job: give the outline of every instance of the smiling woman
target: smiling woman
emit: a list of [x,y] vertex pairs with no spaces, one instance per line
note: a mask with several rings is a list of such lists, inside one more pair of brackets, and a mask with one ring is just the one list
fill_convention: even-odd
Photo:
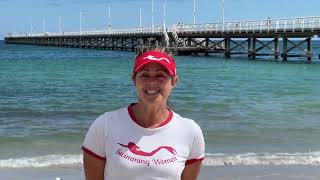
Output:
[[88,131],[82,147],[84,156],[84,165],[85,175],[87,180],[97,180],[110,179],[122,180],[132,179],[136,180],[151,179],[194,180],[198,176],[204,155],[205,144],[202,132],[199,126],[192,120],[184,118],[177,114],[167,106],[168,99],[178,80],[175,60],[167,53],[163,50],[156,49],[141,53],[137,55],[133,69],[132,80],[136,88],[138,98],[138,102],[112,112],[107,112],[96,119]]

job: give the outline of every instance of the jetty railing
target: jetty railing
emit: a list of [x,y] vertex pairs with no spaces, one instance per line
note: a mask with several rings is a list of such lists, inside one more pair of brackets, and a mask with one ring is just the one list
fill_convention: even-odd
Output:
[[118,29],[98,30],[90,31],[72,32],[68,32],[54,33],[50,32],[40,33],[10,33],[5,37],[41,37],[46,36],[50,37],[61,36],[77,36],[96,35],[125,35],[142,34],[146,34],[146,35],[151,33],[156,34],[162,34],[163,32],[163,27],[153,27],[155,28],[149,27],[140,27],[136,28],[126,28]]
[[267,19],[256,21],[244,21],[228,22],[224,24],[220,23],[195,24],[189,24],[183,25],[181,24],[170,27],[168,31],[173,31],[174,28],[178,33],[197,32],[212,32],[217,34],[220,33],[235,33],[239,34],[244,33],[262,33],[271,32],[275,33],[280,32],[302,32],[309,31],[313,32],[315,30],[320,30],[320,17],[298,17],[300,18],[284,19],[274,19],[276,20]]
[[[320,17],[315,16],[313,17],[302,17],[286,19],[269,19],[246,21],[226,22],[225,24],[219,23],[192,24],[177,24],[170,26],[166,27],[166,32],[186,33],[193,32],[207,32],[219,34],[227,34],[231,33],[235,34],[248,33],[270,33],[268,32],[276,33],[280,32],[284,33],[289,32],[306,32],[304,31],[312,32],[315,30],[320,30]],[[66,32],[54,33],[50,32],[38,33],[10,33],[5,37],[32,37],[55,36],[75,36],[98,35],[118,35],[149,34],[160,34],[164,32],[164,28],[159,26],[155,27],[147,27],[129,28],[111,29],[90,31],[72,32]]]

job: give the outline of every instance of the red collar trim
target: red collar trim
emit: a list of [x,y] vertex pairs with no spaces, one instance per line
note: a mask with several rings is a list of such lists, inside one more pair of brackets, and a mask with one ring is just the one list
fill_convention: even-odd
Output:
[[[133,121],[137,124],[142,127],[138,122],[135,116],[134,115],[133,109],[132,106],[136,104],[132,103],[133,104],[129,105],[127,109],[128,109],[129,116],[130,116]],[[157,128],[164,126],[169,123],[172,119],[173,115],[173,112],[169,109],[168,108],[169,112],[169,115],[165,121],[160,124]]]

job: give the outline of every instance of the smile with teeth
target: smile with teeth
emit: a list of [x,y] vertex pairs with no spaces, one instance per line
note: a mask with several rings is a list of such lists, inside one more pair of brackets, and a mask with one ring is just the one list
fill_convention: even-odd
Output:
[[159,92],[161,91],[157,90],[145,90],[146,94],[149,95],[154,95],[158,93]]

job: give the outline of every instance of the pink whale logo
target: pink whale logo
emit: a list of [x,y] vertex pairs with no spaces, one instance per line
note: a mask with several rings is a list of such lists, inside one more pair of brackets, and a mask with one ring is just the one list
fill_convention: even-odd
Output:
[[142,156],[152,156],[162,149],[164,149],[171,153],[171,154],[176,155],[176,150],[173,148],[169,146],[161,146],[150,152],[146,152],[140,149],[141,148],[134,143],[133,142],[129,142],[128,145],[126,145],[118,143],[120,145],[124,147],[127,147],[130,151],[131,152],[134,154]]

